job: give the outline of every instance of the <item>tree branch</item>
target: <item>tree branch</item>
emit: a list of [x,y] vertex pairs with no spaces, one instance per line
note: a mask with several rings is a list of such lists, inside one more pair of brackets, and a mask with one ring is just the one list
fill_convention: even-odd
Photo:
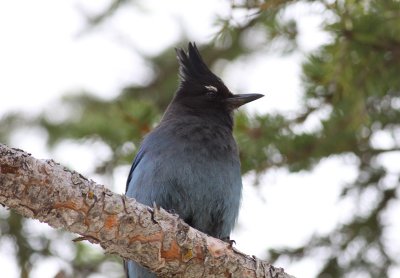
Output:
[[190,227],[175,215],[171,215],[161,208],[145,206],[126,196],[113,193],[102,185],[97,184],[78,173],[70,170],[51,160],[40,160],[21,150],[10,148],[0,143],[0,203],[14,210],[25,217],[34,218],[46,223],[55,228],[62,228],[81,235],[81,239],[100,244],[107,253],[116,254],[126,259],[134,260],[155,272],[161,277],[170,277],[174,275],[181,277],[262,277],[286,278],[293,277],[285,273],[283,269],[274,267],[266,262],[239,252],[223,241],[211,237]]

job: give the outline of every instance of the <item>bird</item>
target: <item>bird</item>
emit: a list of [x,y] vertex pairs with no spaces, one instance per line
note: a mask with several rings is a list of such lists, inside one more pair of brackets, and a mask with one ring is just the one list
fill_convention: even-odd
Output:
[[[242,185],[239,154],[237,144],[233,136],[234,119],[233,115],[235,110],[242,105],[263,97],[263,94],[234,94],[229,90],[221,79],[210,70],[203,60],[195,43],[189,42],[186,52],[183,48],[175,49],[179,65],[179,86],[173,98],[163,115],[158,125],[148,134],[143,139],[138,152],[133,161],[126,184],[126,196],[135,198],[139,202],[149,206],[156,205],[177,214],[189,225],[213,237],[228,241],[238,216],[241,199]],[[157,276],[147,269],[132,261],[125,261],[125,268],[128,278],[152,278]]]

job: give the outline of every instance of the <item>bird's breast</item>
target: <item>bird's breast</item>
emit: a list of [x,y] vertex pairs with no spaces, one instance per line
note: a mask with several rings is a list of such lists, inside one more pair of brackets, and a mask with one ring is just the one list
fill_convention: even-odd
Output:
[[[195,227],[214,236],[229,235],[237,216],[241,195],[242,181],[241,183],[240,164],[236,144],[231,133],[222,129],[216,129],[211,126],[193,126],[177,127],[173,129],[156,129],[150,135],[146,137],[142,144],[143,156],[133,173],[127,194],[134,197],[139,201],[150,206],[154,202],[166,209],[172,209]],[[226,223],[220,225],[220,221]]]
[[233,159],[238,156],[236,143],[232,135],[232,131],[228,128],[206,123],[201,124],[185,123],[186,122],[176,125],[174,129],[170,131],[170,135],[173,139],[180,150],[184,152],[195,153],[217,159]]

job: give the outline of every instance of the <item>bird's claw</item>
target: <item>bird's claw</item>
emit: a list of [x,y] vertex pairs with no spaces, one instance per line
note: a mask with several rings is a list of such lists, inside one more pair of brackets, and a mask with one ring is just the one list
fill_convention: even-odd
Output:
[[233,244],[236,244],[236,241],[235,240],[231,240],[229,236],[228,237],[222,238],[222,240],[230,245],[230,247],[233,247]]

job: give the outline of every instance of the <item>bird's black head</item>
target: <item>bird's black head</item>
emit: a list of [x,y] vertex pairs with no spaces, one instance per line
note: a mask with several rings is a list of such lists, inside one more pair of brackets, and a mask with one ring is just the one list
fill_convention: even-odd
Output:
[[244,104],[264,96],[260,94],[246,94],[238,95],[232,94],[220,78],[211,71],[204,62],[195,44],[189,43],[187,53],[182,49],[176,49],[177,56],[180,67],[179,77],[180,75],[180,86],[170,106],[178,106],[185,109],[185,111],[195,114],[215,115],[216,116],[225,114],[230,117],[234,109]]

